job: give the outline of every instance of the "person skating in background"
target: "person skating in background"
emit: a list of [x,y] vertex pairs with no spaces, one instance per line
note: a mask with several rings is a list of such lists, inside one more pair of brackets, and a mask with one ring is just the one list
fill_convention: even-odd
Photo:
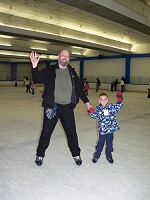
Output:
[[28,77],[26,77],[25,83],[26,89],[26,93],[28,93],[29,92],[30,94],[30,85],[31,87],[30,82],[30,81]]
[[108,102],[108,98],[107,94],[103,93],[102,92],[99,96],[99,103],[96,107],[96,111],[92,109],[88,111],[91,118],[99,120],[98,121],[98,130],[99,136],[95,152],[93,156],[92,162],[95,163],[97,162],[100,157],[103,150],[104,145],[106,142],[106,148],[105,152],[107,161],[112,164],[114,161],[112,155],[113,150],[113,146],[114,132],[116,132],[119,128],[116,117],[116,116],[119,110],[120,111],[123,106],[122,100],[123,100],[122,94],[121,91],[118,91],[116,95],[117,99],[117,102],[114,104],[109,104]]
[[39,71],[37,66],[40,58],[37,56],[36,52],[31,52],[30,57],[32,65],[32,70],[33,80],[37,83],[44,83],[44,90],[42,95],[43,99],[42,105],[44,108],[43,129],[42,130],[37,149],[36,158],[35,162],[38,166],[42,166],[44,155],[45,157],[45,152],[49,145],[51,136],[59,119],[60,119],[63,128],[66,134],[67,139],[69,148],[71,153],[74,160],[77,165],[82,165],[82,160],[80,154],[80,150],[78,142],[78,137],[76,131],[76,127],[74,113],[74,109],[78,103],[80,98],[87,107],[87,109],[92,108],[87,97],[84,92],[82,82],[73,68],[69,64],[70,58],[70,54],[68,50],[62,50],[58,56],[58,62],[55,64],[45,68],[43,70]]
[[36,86],[36,82],[32,81],[31,85],[30,89],[31,87],[31,92],[34,97]]
[[15,87],[17,87],[17,79],[15,79]]
[[87,79],[88,78],[84,78],[82,81],[83,87],[85,83],[86,83]]
[[117,91],[117,87],[119,83],[117,78],[114,83],[114,90]]
[[150,98],[150,83],[149,81],[148,89],[148,93],[147,98]]
[[87,80],[84,84],[84,91],[87,96],[88,96],[89,86],[89,84]]
[[98,92],[99,88],[101,85],[100,79],[98,78],[97,77],[96,86],[96,92]]
[[120,84],[121,84],[121,92],[123,93],[125,90],[125,80],[124,76],[122,76]]
[[114,89],[115,84],[113,80],[111,83],[111,90],[113,93]]
[[24,75],[23,82],[23,86],[25,86],[26,77]]

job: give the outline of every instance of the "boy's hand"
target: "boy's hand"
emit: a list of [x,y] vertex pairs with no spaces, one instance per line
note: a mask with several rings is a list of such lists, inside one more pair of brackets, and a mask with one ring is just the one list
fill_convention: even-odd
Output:
[[121,91],[117,91],[116,95],[117,101],[118,102],[122,102],[123,98],[122,92]]
[[95,109],[93,107],[89,109],[88,112],[91,113],[95,112]]

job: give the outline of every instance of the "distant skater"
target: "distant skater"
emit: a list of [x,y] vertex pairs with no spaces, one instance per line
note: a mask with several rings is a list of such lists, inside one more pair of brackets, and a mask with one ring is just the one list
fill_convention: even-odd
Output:
[[84,84],[84,91],[87,96],[88,96],[89,86],[89,84],[87,80]]
[[111,81],[111,91],[113,92],[115,84],[114,80],[112,83]]
[[149,81],[148,89],[148,93],[147,98],[150,98],[150,83]]
[[26,93],[28,93],[29,92],[30,94],[30,81],[27,76],[25,82],[26,89]]
[[121,92],[123,93],[125,90],[125,80],[124,75],[121,79],[121,83],[120,81],[121,87]]
[[101,85],[100,79],[98,78],[97,77],[96,88],[96,92],[98,92],[99,88]]
[[31,92],[33,96],[35,94],[36,84],[34,81],[32,81],[31,86],[32,87],[30,87],[32,92]]
[[114,90],[117,91],[117,87],[119,83],[117,78],[114,83]]
[[15,87],[17,87],[17,80],[15,78]]

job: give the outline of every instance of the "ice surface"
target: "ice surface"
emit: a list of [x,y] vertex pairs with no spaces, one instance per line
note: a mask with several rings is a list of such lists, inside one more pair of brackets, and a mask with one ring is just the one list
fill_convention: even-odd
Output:
[[[89,117],[86,110],[86,107],[81,101],[75,110],[76,122],[83,163],[80,167],[76,165],[72,157],[68,148],[64,132],[59,122],[52,136],[50,145],[46,152],[43,164],[40,168],[34,163],[36,150],[37,145],[42,125],[41,90],[41,88],[36,89],[34,98],[31,94],[26,94],[23,86],[18,87],[0,87],[0,179],[0,200],[102,200],[150,200],[150,99],[146,99],[147,93],[124,92],[124,106],[122,110],[118,115],[118,121],[121,129],[115,134],[114,145],[114,151],[113,155],[114,161],[113,165],[109,164],[106,160],[104,152],[98,162],[94,164],[91,161],[97,138],[97,122]],[[89,98],[94,107],[98,102],[98,93],[93,90],[89,90]],[[103,91],[107,93],[109,97],[109,102],[115,103],[115,92]]]

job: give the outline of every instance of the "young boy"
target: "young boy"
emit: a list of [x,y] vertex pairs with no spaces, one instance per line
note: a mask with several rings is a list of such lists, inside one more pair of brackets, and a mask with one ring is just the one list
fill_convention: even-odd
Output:
[[105,152],[107,161],[112,164],[114,161],[112,157],[113,148],[113,144],[114,132],[118,130],[119,128],[116,117],[117,112],[121,109],[123,105],[122,100],[123,100],[121,91],[118,91],[116,95],[117,99],[117,100],[116,104],[109,104],[108,101],[108,97],[105,93],[101,93],[99,96],[99,103],[96,107],[96,111],[92,110],[94,109],[89,110],[89,114],[91,118],[99,120],[98,121],[98,126],[99,138],[96,146],[96,150],[93,156],[92,162],[95,163],[97,162],[100,157],[101,154],[104,146],[105,140],[106,142],[106,150]]

